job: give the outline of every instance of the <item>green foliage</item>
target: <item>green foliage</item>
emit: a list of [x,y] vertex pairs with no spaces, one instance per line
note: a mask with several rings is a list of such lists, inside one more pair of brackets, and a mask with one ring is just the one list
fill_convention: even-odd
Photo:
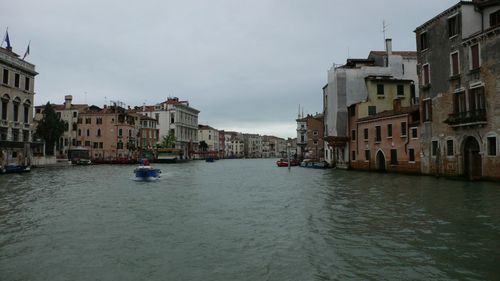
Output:
[[174,133],[172,132],[170,132],[168,136],[164,136],[162,141],[161,146],[165,148],[174,148],[175,146],[176,138]]
[[35,134],[37,136],[41,138],[45,141],[45,151],[47,155],[54,155],[54,146],[57,141],[63,134],[65,130],[65,122],[61,120],[57,115],[50,103],[48,102],[45,106],[42,120],[39,121]]
[[208,149],[208,145],[205,141],[201,141],[199,144],[199,147],[201,151],[207,151]]

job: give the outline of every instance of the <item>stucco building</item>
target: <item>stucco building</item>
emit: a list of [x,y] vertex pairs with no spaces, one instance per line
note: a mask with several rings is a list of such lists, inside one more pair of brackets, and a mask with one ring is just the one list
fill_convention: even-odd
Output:
[[190,106],[189,102],[180,100],[176,97],[172,97],[161,103],[154,105],[147,106],[145,105],[140,109],[137,112],[155,119],[158,121],[159,137],[160,141],[166,136],[173,133],[176,139],[175,148],[181,149],[183,158],[191,158],[191,153],[198,149],[198,115],[200,111]]
[[350,168],[357,169],[402,172],[420,173],[420,159],[419,114],[418,105],[411,98],[412,80],[395,79],[387,76],[370,76],[365,78],[368,96],[366,101],[351,105],[348,109],[349,128]]
[[429,174],[460,176],[475,179],[484,177],[500,179],[499,134],[500,130],[500,1],[461,1],[415,29],[418,55],[418,67],[421,90],[422,134],[422,172]]
[[207,144],[208,148],[208,152],[210,152],[214,155],[218,155],[219,153],[220,143],[219,134],[219,130],[207,125],[200,125],[202,124],[198,125],[198,137],[199,142],[203,141]]
[[244,156],[244,144],[243,135],[240,133],[232,131],[225,131],[225,157],[230,158],[243,158]]
[[[64,158],[68,158],[68,151],[72,148],[77,146],[77,134],[79,113],[89,107],[87,104],[73,104],[72,102],[73,98],[72,95],[66,95],[64,104],[51,104],[58,117],[65,123],[65,131],[56,144],[56,157],[61,159]],[[35,106],[35,120],[40,121],[43,117],[43,111],[46,105]]]
[[26,165],[30,163],[32,155],[31,148],[33,129],[33,106],[35,93],[34,88],[35,77],[38,73],[35,70],[35,65],[19,58],[19,55],[13,52],[9,45],[7,48],[0,47],[0,71],[1,75],[0,92],[1,105],[0,110],[0,168],[6,165],[12,164],[17,165]]
[[133,113],[129,113],[123,108],[117,105],[107,106],[105,105],[103,109],[96,106],[90,106],[79,114],[76,146],[88,148],[92,159],[112,160],[119,159],[136,159],[138,156],[138,151],[137,138],[139,134],[140,116]]
[[352,105],[367,100],[368,92],[365,82],[365,78],[372,75],[379,76],[391,76],[397,79],[405,79],[415,81],[411,91],[411,99],[417,100],[419,95],[418,80],[416,69],[417,60],[415,51],[392,51],[392,39],[386,39],[386,51],[371,51],[366,59],[348,59],[344,65],[333,65],[328,72],[328,82],[323,88],[323,110],[325,121],[324,129],[325,131],[325,160],[332,166],[339,168],[349,168],[349,140],[347,108]]

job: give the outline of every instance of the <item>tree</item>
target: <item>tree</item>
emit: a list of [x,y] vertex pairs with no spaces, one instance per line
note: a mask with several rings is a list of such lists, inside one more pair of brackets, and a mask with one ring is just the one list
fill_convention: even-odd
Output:
[[164,136],[162,142],[162,146],[165,148],[173,148],[175,145],[176,139],[174,133],[171,131],[168,136]]
[[41,138],[45,141],[45,153],[48,155],[54,155],[54,146],[57,141],[63,134],[65,130],[65,121],[60,120],[52,106],[48,102],[45,106],[43,113],[43,117],[38,123],[36,130],[35,135]]
[[201,141],[199,144],[199,146],[200,150],[205,152],[206,151],[208,150],[208,145],[205,141]]

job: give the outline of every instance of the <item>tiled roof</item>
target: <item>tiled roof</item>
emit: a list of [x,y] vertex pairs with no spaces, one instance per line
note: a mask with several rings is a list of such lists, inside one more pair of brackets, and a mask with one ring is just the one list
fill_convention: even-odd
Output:
[[414,106],[406,107],[401,107],[401,111],[388,110],[380,112],[375,115],[370,116],[358,119],[358,121],[365,121],[377,119],[387,117],[396,116],[415,112],[419,110],[418,104]]

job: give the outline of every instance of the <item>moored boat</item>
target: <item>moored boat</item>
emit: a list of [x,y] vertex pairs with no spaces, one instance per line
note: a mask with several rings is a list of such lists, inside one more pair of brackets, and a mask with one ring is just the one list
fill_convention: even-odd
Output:
[[[276,163],[278,167],[288,167],[288,159],[285,159],[283,158],[279,160]],[[297,166],[299,165],[298,161],[294,159],[290,159],[290,166]]]
[[150,165],[149,160],[145,159],[140,161],[140,165],[134,170],[135,180],[144,181],[149,181],[156,180],[160,178],[161,171],[158,169],[154,168]]
[[0,169],[0,173],[21,173],[30,172],[31,168],[30,166],[26,165],[7,165]]
[[328,168],[328,163],[324,161],[315,161],[310,159],[306,159],[300,163],[300,166],[306,168],[320,169],[324,169]]

